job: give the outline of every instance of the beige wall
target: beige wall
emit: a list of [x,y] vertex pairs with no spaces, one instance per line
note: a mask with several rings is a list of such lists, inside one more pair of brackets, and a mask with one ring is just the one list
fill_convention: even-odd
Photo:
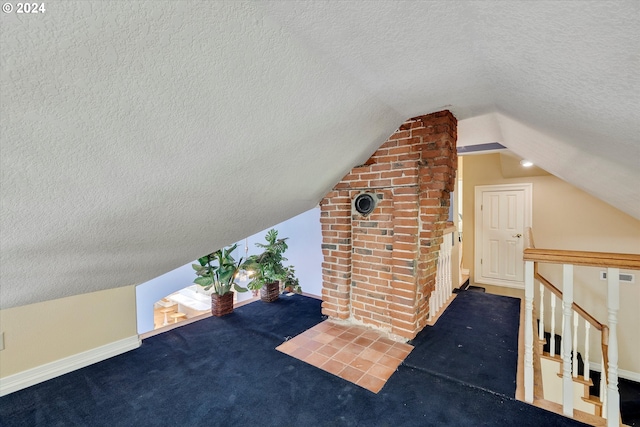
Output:
[[[503,178],[499,153],[464,157],[464,202],[463,207],[464,229],[464,244],[463,251],[464,267],[470,270],[472,285],[474,281],[474,188],[479,185],[495,185],[515,183],[533,183],[533,228],[536,247],[543,248],[628,253],[640,253],[640,221],[618,210],[575,187],[551,175],[510,178]],[[621,304],[618,331],[620,346],[619,368],[640,374],[640,342],[637,338],[637,330],[640,326],[640,271],[635,271],[636,280],[634,284],[620,283]],[[599,268],[575,268],[575,301],[593,314],[600,322],[607,323],[606,301],[606,282],[599,280]],[[541,273],[561,289],[561,266],[544,265],[540,267]],[[599,360],[595,343],[590,350],[590,360]]]
[[0,330],[4,333],[5,349],[0,352],[0,378],[20,372],[126,338],[137,335],[136,326],[135,286],[124,287],[90,293],[13,308],[0,311]]

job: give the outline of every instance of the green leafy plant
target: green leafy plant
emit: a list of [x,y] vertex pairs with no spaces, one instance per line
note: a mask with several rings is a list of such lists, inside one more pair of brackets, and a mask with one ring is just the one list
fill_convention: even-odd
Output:
[[278,239],[278,230],[272,229],[267,232],[265,237],[266,243],[256,243],[256,246],[264,250],[260,255],[250,255],[242,266],[243,269],[255,272],[247,285],[248,289],[255,290],[259,290],[266,284],[278,281],[283,282],[287,279],[293,283],[295,281],[299,287],[292,267],[284,267],[283,262],[288,261],[282,254],[289,248],[286,242],[287,238]]
[[299,280],[295,275],[295,271],[293,266],[289,266],[285,268],[286,272],[286,276],[281,280],[281,291],[285,289],[290,288],[293,292],[300,293],[302,292],[301,285],[299,284]]
[[227,248],[223,248],[198,259],[198,264],[192,264],[192,268],[195,270],[197,277],[193,282],[203,287],[205,291],[213,288],[212,292],[221,296],[227,294],[233,289],[239,292],[245,292],[249,289],[240,286],[235,282],[236,276],[240,268],[242,261],[242,257],[237,263],[231,254],[237,247],[237,243],[232,246]]

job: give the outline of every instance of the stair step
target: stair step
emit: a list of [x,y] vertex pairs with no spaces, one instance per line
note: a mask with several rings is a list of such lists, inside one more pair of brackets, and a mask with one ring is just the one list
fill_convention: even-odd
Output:
[[[574,409],[573,418],[574,419],[587,424],[594,426],[602,427],[606,427],[606,421],[604,418],[594,415],[586,413],[586,412]],[[562,406],[560,404],[543,399],[534,399],[534,406],[535,406],[554,412],[564,416]]]
[[[577,383],[581,383],[587,387],[589,387],[593,385],[593,381],[591,379],[587,380],[582,376],[572,376],[572,380]],[[557,373],[558,377],[563,378],[563,374],[561,373]]]
[[[607,421],[602,416],[603,404],[597,395],[599,391],[597,385],[600,379],[600,373],[591,370],[590,376],[595,378],[587,380],[581,375],[572,378],[574,385],[574,399],[579,397],[574,403],[573,419],[595,426],[607,426]],[[542,382],[542,371],[541,360],[557,362],[559,370],[557,374],[558,379],[563,379],[562,369],[563,361],[560,355],[562,348],[562,340],[559,335],[555,334],[555,349],[557,353],[551,357],[550,350],[550,342],[552,338],[550,333],[546,332],[544,339],[540,339],[535,332],[534,337],[534,405],[547,410],[563,415],[562,404],[544,398],[544,388]],[[584,371],[584,364],[581,354],[577,353],[578,374]],[[534,331],[537,331],[537,320],[534,320]],[[621,421],[620,427],[629,427]],[[583,406],[590,405],[593,409]],[[552,387],[552,392],[558,389]],[[547,369],[551,366],[547,362]],[[558,396],[549,396],[554,399]],[[580,390],[584,388],[584,394]],[[595,391],[596,395],[590,393]]]
[[547,352],[543,352],[541,355],[541,357],[545,358],[545,359],[557,361],[557,362],[562,363],[562,360],[559,354],[556,354],[552,356],[548,353]]
[[582,400],[588,403],[590,403],[596,406],[601,408],[602,407],[602,403],[598,397],[591,395],[587,396],[589,397],[582,397]]

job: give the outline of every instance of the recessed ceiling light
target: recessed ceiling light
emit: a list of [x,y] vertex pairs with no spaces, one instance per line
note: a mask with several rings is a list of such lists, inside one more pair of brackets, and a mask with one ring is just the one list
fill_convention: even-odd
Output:
[[521,160],[520,163],[523,167],[529,167],[533,166],[533,162],[532,162],[528,160]]

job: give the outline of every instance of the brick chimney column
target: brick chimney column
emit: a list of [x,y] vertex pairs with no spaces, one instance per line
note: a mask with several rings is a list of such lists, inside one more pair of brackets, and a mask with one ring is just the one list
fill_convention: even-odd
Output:
[[[438,252],[448,215],[450,193],[454,187],[457,163],[456,150],[456,119],[448,110],[407,120],[364,164],[351,170],[321,202],[321,218],[323,237],[323,314],[339,319],[348,319],[358,323],[363,323],[411,339],[425,326],[428,315],[430,293],[434,289]],[[353,208],[353,201],[363,193],[371,194],[376,202],[374,211],[367,215],[362,215]]]

